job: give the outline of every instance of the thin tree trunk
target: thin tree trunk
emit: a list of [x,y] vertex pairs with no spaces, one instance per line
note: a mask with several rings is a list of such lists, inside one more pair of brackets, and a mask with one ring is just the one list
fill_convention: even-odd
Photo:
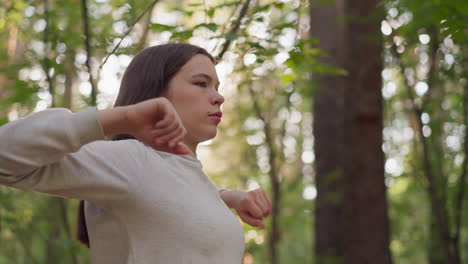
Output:
[[[49,92],[52,98],[52,102],[51,107],[57,107],[54,81],[51,75],[51,62],[49,58],[49,38],[51,22],[49,18],[49,5],[48,0],[44,0],[44,14],[46,22],[46,26],[43,38],[46,49],[43,64],[47,82],[49,87]],[[63,198],[56,197],[52,197],[47,201],[52,209],[47,216],[50,223],[56,222],[58,215],[61,222],[67,235],[71,238],[71,233],[66,213],[66,205]],[[46,263],[56,263],[60,258],[58,247],[56,246],[57,240],[61,234],[60,227],[57,225],[51,225],[51,231],[46,243]],[[71,254],[70,256],[72,263],[76,264],[77,260],[75,255]],[[66,95],[71,97],[71,87],[67,87]],[[71,104],[71,99],[70,99],[69,103]]]
[[72,109],[73,105],[73,86],[75,82],[76,78],[76,69],[74,65],[75,52],[74,51],[70,51],[66,53],[65,66],[64,64],[65,72],[65,88],[63,98],[63,107],[67,108],[68,109]]
[[54,199],[61,199],[57,197],[50,197],[47,201],[47,203],[52,210],[45,212],[46,218],[50,226],[50,231],[46,240],[46,252],[45,257],[46,263],[57,263],[58,260],[60,260],[59,248],[57,244],[60,237],[60,226],[52,223],[55,223],[57,220],[57,210],[55,210],[55,204]]
[[[7,66],[13,64],[17,62],[19,57],[24,53],[24,47],[20,47],[18,40],[18,25],[11,25],[9,29],[9,33],[7,45],[7,59],[6,63]],[[0,73],[0,98],[7,98],[9,95],[8,89],[5,88],[8,87],[12,84],[11,78],[5,73]],[[10,110],[11,109],[7,108],[0,112],[0,117],[4,117],[6,118]]]
[[86,59],[85,63],[88,71],[89,77],[89,82],[91,86],[91,96],[89,104],[93,106],[97,106],[97,86],[93,77],[93,71],[91,65],[92,52],[91,49],[91,33],[89,23],[88,9],[87,0],[82,0],[81,3],[82,10],[82,14],[83,32],[85,37],[84,41],[86,53]]
[[[67,212],[67,202],[64,198],[56,197],[52,197],[53,201],[56,203],[57,207],[58,214],[60,217],[61,222],[63,229],[68,237],[68,238],[72,239],[72,234],[70,225]],[[75,254],[71,251],[69,256],[73,264],[77,264],[78,263]]]
[[[424,125],[422,121],[422,114],[426,111],[422,108],[426,105],[429,99],[426,96],[425,103],[421,106],[417,105],[413,90],[404,72],[405,68],[401,61],[401,58],[394,45],[391,50],[400,65],[401,74],[404,78],[405,86],[409,100],[411,113],[414,117],[415,133],[420,144],[421,152],[421,159],[422,169],[427,182],[426,190],[430,203],[430,231],[429,262],[432,264],[456,264],[454,245],[454,241],[450,232],[450,225],[447,207],[447,201],[445,180],[442,174],[442,169],[438,168],[435,169],[433,164],[434,156],[439,155],[431,151],[431,145],[427,137],[425,137],[423,131]],[[430,94],[432,92],[435,81],[434,81],[436,69],[435,56],[438,48],[438,43],[432,43],[433,47],[430,55],[432,62],[430,66],[430,72],[428,85]],[[438,40],[433,38],[432,41]]]
[[270,181],[272,185],[272,211],[271,215],[272,223],[271,231],[268,237],[269,237],[268,243],[270,264],[278,264],[278,253],[277,248],[279,240],[280,240],[279,225],[278,219],[280,215],[280,205],[281,195],[279,169],[277,162],[277,155],[276,148],[274,145],[274,139],[272,138],[271,131],[270,122],[265,116],[264,112],[260,108],[257,97],[251,86],[249,86],[249,91],[253,102],[254,110],[258,118],[262,120],[264,124],[265,141],[268,148],[269,159],[270,169],[269,171]]
[[43,62],[43,69],[46,76],[46,78],[48,85],[49,92],[52,99],[51,102],[51,106],[49,107],[55,107],[56,105],[55,94],[55,87],[53,79],[51,72],[52,68],[51,67],[51,60],[49,59],[50,47],[50,30],[51,20],[50,22],[49,0],[45,0],[43,1],[44,13],[44,18],[46,23],[45,30],[44,28],[43,40],[45,48]]
[[[453,237],[456,264],[462,263],[462,254],[460,249],[461,245],[460,236],[461,238],[461,228],[463,212],[463,204],[468,186],[468,122],[468,85],[465,84],[463,88],[463,123],[465,127],[464,144],[463,143],[464,160],[461,171],[461,173],[456,186],[458,187],[455,193],[455,208],[454,212],[455,218],[455,222],[454,239]],[[465,60],[464,74],[468,76],[468,62]],[[465,59],[468,55],[468,51],[465,46],[463,54]]]
[[[427,169],[432,171],[432,180],[428,183],[433,186],[438,202],[436,203],[431,203],[431,237],[435,238],[430,240],[431,246],[429,252],[429,260],[430,264],[441,264],[448,263],[458,264],[454,257],[453,242],[450,232],[450,225],[447,207],[447,183],[443,167],[443,140],[444,136],[443,127],[445,114],[441,106],[444,96],[444,88],[438,85],[437,73],[439,70],[439,35],[436,28],[431,27],[429,32],[431,40],[429,46],[429,52],[430,66],[428,76],[428,95],[427,99],[421,108],[421,112],[428,112],[431,116],[430,126],[432,131],[431,136],[431,143],[428,139],[426,145],[427,158],[430,164],[426,165]],[[431,113],[426,105],[431,103],[433,110]],[[422,122],[419,127],[422,129]],[[422,132],[419,137],[423,137]]]
[[279,227],[280,205],[281,198],[280,179],[278,172],[276,160],[276,152],[271,134],[271,129],[268,123],[264,127],[265,137],[266,135],[266,141],[269,148],[269,155],[270,169],[269,173],[272,186],[272,192],[273,196],[272,203],[273,203],[272,210],[272,226],[271,233],[269,241],[270,257],[270,263],[274,264],[278,263],[278,254],[277,249],[278,243],[280,239]]

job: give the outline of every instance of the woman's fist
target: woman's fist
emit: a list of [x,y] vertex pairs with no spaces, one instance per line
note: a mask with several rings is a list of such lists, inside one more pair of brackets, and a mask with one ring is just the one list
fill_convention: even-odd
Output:
[[191,151],[184,145],[179,144],[187,132],[178,114],[170,101],[163,97],[159,97],[153,99],[147,100],[134,105],[129,106],[126,112],[126,118],[130,127],[129,133],[141,141],[145,144],[158,150],[178,154],[187,154]]
[[167,98],[158,97],[132,105],[115,107],[115,108],[99,111],[97,118],[102,127],[105,136],[109,137],[116,134],[130,134],[145,144],[157,150],[179,154],[190,154],[190,149],[186,146],[179,143],[187,133],[182,123],[178,114],[170,102]]
[[221,197],[228,207],[234,209],[242,220],[246,223],[252,226],[259,227],[264,227],[264,218],[268,217],[271,213],[272,209],[272,203],[266,192],[263,188],[259,188],[248,192],[236,190],[226,190],[221,193]]

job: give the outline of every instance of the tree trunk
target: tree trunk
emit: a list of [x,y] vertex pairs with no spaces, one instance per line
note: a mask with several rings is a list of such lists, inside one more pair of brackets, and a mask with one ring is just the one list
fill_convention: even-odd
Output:
[[76,69],[74,65],[75,53],[74,51],[68,51],[66,55],[65,64],[64,66],[65,70],[65,88],[63,98],[63,107],[67,108],[68,109],[72,109],[73,105],[73,88],[76,78]]
[[272,135],[271,121],[265,117],[267,115],[260,108],[257,96],[251,87],[248,87],[253,103],[254,110],[258,118],[262,120],[264,124],[264,129],[266,145],[268,148],[268,153],[270,167],[270,171],[268,172],[272,186],[272,211],[271,216],[272,222],[271,229],[268,235],[269,263],[271,264],[275,264],[279,263],[278,250],[278,244],[280,240],[279,218],[281,206],[280,207],[281,195],[281,181],[279,173],[280,169],[277,162],[277,151],[274,143],[275,141]]
[[372,263],[387,264],[392,263],[389,248],[389,227],[387,210],[386,189],[384,182],[384,156],[382,150],[382,132],[383,126],[382,115],[381,78],[382,62],[381,58],[382,46],[380,27],[382,16],[377,1],[367,0],[346,1],[337,0],[332,4],[311,3],[311,35],[319,40],[320,46],[329,56],[320,60],[323,63],[341,67],[349,73],[345,76],[320,76],[321,89],[314,95],[314,132],[315,142],[317,195],[315,217],[315,243],[316,263],[326,264],[330,263],[357,264]]
[[[417,101],[414,94],[413,88],[407,77],[404,77],[405,87],[407,91],[409,105],[411,112],[410,120],[414,120],[413,130],[417,136],[417,140],[420,145],[422,170],[427,181],[426,189],[430,204],[430,232],[429,248],[428,255],[430,264],[458,264],[456,249],[458,241],[451,234],[450,222],[447,204],[447,183],[444,175],[442,166],[443,162],[439,152],[443,149],[441,142],[441,133],[443,124],[437,124],[442,121],[439,107],[427,107],[427,104],[440,105],[443,92],[434,84],[437,82],[438,62],[437,56],[439,43],[438,42],[438,34],[431,31],[430,58],[430,67],[428,77],[428,91],[421,106]],[[434,133],[430,135],[433,138],[425,137],[423,131],[424,125],[422,121],[422,116],[426,111],[430,114],[431,118],[436,120],[435,125],[433,119],[431,122],[431,128]],[[402,76],[405,76],[405,66],[394,45],[392,49],[393,56],[397,59]],[[436,110],[428,111],[433,108]]]

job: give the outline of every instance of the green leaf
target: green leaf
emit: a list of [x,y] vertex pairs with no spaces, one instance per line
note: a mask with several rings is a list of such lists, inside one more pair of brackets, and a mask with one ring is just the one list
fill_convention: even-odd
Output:
[[216,9],[212,8],[207,11],[207,15],[211,18],[213,18],[214,14]]
[[287,84],[292,82],[296,80],[297,78],[296,74],[292,73],[290,74],[283,75],[281,79],[283,84]]
[[161,32],[162,31],[171,31],[177,28],[175,27],[177,26],[173,26],[162,24],[156,23],[152,23],[151,25],[151,29],[157,31]]
[[185,31],[175,32],[171,37],[171,39],[176,39],[182,41],[186,41],[193,36],[193,30],[183,30]]
[[230,1],[232,2],[228,2],[212,7],[214,9],[225,7],[236,6],[240,4],[240,1]]
[[257,9],[254,11],[257,13],[264,12],[269,10],[271,6],[271,4],[267,4],[262,6],[261,6]]
[[204,27],[208,29],[213,32],[217,32],[216,31],[218,27],[218,25],[214,23],[204,23],[200,24],[199,23],[196,27],[195,25],[195,29],[199,28]]
[[276,7],[278,9],[282,10],[284,8],[285,4],[284,2],[278,2],[280,3],[275,3],[273,4],[275,8]]
[[173,8],[170,10],[179,12],[187,16],[191,17],[193,15],[193,11],[188,11],[184,9],[180,8]]
[[274,29],[281,31],[282,30],[285,28],[296,28],[297,26],[297,22],[293,22],[289,23],[282,23],[274,27]]
[[264,22],[264,17],[262,16],[260,16],[256,18],[253,20],[259,22]]
[[263,45],[262,47],[258,42],[254,42],[248,41],[244,43],[246,44],[252,49],[264,49]]

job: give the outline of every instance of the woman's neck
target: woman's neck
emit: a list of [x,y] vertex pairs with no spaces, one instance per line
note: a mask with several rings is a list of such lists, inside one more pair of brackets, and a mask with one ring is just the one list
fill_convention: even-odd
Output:
[[181,142],[188,147],[192,152],[196,157],[196,150],[198,143],[192,142],[194,143],[187,141],[189,140],[185,140]]

